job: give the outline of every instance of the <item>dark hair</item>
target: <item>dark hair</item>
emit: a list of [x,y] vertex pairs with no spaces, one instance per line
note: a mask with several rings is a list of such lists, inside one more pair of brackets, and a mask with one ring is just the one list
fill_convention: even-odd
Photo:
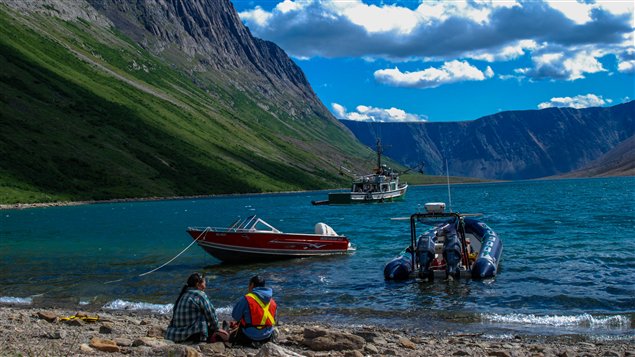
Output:
[[254,287],[264,287],[265,285],[265,279],[257,275],[251,278],[249,282],[251,285],[252,283]]
[[189,276],[187,283],[184,287],[196,287],[202,280],[203,282],[204,277],[200,274],[196,272]]
[[177,299],[174,304],[173,311],[173,316],[174,314],[177,306],[182,297],[186,291],[190,288],[196,287],[200,282],[204,280],[204,277],[200,274],[196,272],[189,276],[188,280],[187,278],[187,283],[182,288],[178,298]]

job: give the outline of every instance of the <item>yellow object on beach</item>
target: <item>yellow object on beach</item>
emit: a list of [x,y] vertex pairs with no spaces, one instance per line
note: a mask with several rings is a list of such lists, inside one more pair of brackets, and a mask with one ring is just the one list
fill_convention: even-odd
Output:
[[99,320],[99,316],[98,315],[94,316],[80,315],[73,315],[71,316],[65,317],[61,317],[60,316],[59,321],[67,321],[71,320],[76,319],[82,320],[86,322],[95,322]]

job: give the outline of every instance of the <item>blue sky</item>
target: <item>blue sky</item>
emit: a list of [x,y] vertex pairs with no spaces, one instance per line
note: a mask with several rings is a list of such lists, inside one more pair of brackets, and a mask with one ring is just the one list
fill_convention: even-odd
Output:
[[614,105],[635,99],[635,18],[633,0],[582,1],[552,0],[513,1],[509,0],[394,1],[330,0],[270,0],[266,1],[232,0],[235,8],[254,36],[277,43],[302,68],[317,95],[337,118],[370,121],[454,121],[471,120],[502,111],[563,107],[579,108]]

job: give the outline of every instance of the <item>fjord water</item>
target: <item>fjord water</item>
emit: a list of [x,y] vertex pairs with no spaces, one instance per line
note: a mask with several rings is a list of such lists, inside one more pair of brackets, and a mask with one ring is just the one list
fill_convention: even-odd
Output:
[[[438,331],[472,332],[496,335],[533,334],[575,334],[606,338],[633,338],[635,331],[635,177],[620,178],[532,181],[455,185],[451,187],[451,209],[465,213],[481,212],[483,221],[495,230],[505,243],[498,277],[488,281],[464,281],[425,283],[383,281],[383,265],[409,244],[409,223],[391,217],[405,217],[421,209],[424,202],[448,201],[448,188],[444,185],[411,187],[404,202],[343,206],[311,206],[310,201],[324,199],[327,192],[234,196],[210,198],[99,204],[0,211],[0,302],[39,305],[93,306],[114,309],[150,309],[169,313],[174,299],[188,275],[196,270],[208,274],[208,294],[221,314],[228,314],[235,299],[245,292],[248,278],[257,273],[265,276],[279,303],[280,321],[311,321],[350,325],[376,325]],[[237,266],[221,264],[194,244],[166,266],[154,272],[140,276],[170,260],[192,242],[184,230],[189,226],[226,226],[235,219],[255,213],[284,232],[311,232],[316,222],[324,222],[351,239],[358,249],[353,255],[325,258],[312,258]]]

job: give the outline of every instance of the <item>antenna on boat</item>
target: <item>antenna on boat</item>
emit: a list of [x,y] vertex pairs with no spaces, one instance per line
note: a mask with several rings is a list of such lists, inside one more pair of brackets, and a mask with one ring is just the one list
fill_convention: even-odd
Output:
[[376,139],[377,163],[377,172],[378,174],[382,173],[381,158],[383,151],[381,143],[381,140],[378,136]]
[[449,172],[449,168],[447,159],[445,160],[446,166],[446,173],[447,181],[449,206],[449,211],[452,212],[452,205],[451,196],[450,185]]

